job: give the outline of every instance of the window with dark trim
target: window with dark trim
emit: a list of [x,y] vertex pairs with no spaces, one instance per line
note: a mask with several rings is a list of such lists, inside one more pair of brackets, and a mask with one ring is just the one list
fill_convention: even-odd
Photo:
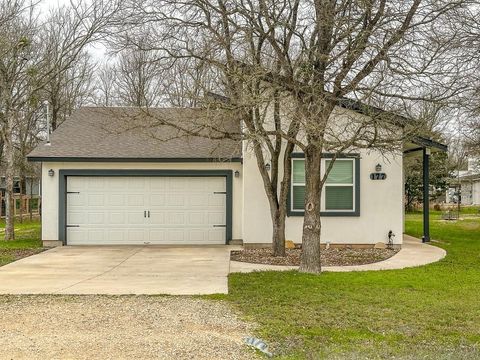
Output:
[[[349,157],[336,159],[324,185],[322,192],[321,214],[328,216],[359,216],[359,157]],[[292,177],[289,201],[289,215],[304,216],[305,188],[305,159],[299,155],[292,157]],[[322,172],[324,173],[332,161],[329,157],[325,157],[322,161]]]

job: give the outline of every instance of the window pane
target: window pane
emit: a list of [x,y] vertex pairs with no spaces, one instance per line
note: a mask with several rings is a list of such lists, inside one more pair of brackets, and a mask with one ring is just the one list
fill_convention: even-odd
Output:
[[301,160],[294,159],[296,160],[293,160],[293,170],[292,168],[293,176],[293,183],[305,183],[305,160],[301,159]]
[[[327,183],[353,184],[353,161],[349,160],[336,160],[327,178]],[[327,160],[325,163],[325,169],[328,169],[331,161]]]
[[293,186],[292,203],[292,209],[295,210],[304,210],[305,194],[305,186]]
[[325,186],[325,197],[326,195],[325,204],[326,210],[353,210],[353,186]]

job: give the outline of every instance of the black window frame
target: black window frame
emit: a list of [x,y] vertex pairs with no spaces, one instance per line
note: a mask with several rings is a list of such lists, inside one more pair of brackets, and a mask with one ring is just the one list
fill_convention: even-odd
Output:
[[[356,154],[338,154],[336,158],[337,160],[342,159],[354,159],[354,197],[354,211],[344,211],[346,210],[338,211],[333,210],[327,211],[320,211],[320,216],[331,217],[360,217],[360,174],[361,170],[360,165],[360,154],[354,153]],[[293,201],[292,196],[293,164],[292,166],[291,183],[289,189],[289,193],[287,199],[287,217],[304,216],[306,211],[294,210],[292,208]],[[292,162],[295,159],[304,159],[305,157],[304,153],[292,153],[290,157]],[[329,153],[323,153],[321,158],[328,159],[333,158],[335,154]]]

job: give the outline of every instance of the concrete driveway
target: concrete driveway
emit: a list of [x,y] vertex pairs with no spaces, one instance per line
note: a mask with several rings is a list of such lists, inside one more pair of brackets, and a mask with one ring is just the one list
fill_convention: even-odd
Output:
[[25,258],[0,268],[0,294],[107,294],[111,295],[128,294],[159,294],[186,295],[224,293],[228,292],[227,276],[229,271],[230,246],[194,246],[188,247],[156,246],[66,246],[55,248],[33,256]]

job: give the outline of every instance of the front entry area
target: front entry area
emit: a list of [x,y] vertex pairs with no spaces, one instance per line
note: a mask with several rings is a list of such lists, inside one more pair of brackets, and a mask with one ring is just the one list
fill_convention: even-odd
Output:
[[226,177],[218,176],[69,176],[65,177],[66,186],[65,191],[66,212],[65,221],[65,244],[70,245],[217,245],[226,243],[227,223],[227,198]]

